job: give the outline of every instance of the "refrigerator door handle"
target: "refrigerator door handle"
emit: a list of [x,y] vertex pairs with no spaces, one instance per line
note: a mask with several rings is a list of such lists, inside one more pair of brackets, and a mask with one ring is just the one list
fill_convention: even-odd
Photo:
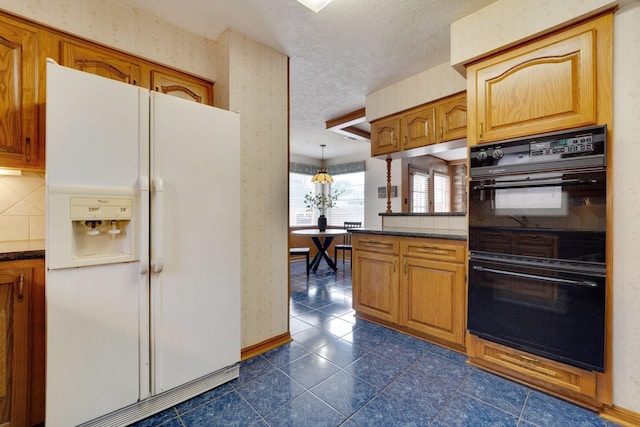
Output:
[[142,276],[143,276],[149,273],[149,266],[148,259],[146,258],[142,259],[141,258],[139,265],[139,275]]
[[153,273],[161,273],[164,267],[163,235],[164,227],[163,215],[164,213],[164,180],[160,177],[153,177],[153,202],[152,206],[154,211],[152,225],[152,235],[155,241],[152,247],[153,251],[151,265]]

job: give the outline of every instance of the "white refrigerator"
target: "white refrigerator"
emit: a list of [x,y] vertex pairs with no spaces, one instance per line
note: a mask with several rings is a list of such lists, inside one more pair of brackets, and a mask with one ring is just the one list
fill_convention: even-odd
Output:
[[240,182],[239,115],[57,65],[50,59],[47,64],[46,142],[47,146],[46,327],[47,357],[46,398],[46,423],[48,427],[83,425],[127,425],[237,377],[240,357]]

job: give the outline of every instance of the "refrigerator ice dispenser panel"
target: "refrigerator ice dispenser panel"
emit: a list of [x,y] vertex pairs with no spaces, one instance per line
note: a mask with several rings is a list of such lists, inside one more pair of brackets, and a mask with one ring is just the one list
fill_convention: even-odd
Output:
[[55,250],[47,254],[49,269],[65,268],[133,261],[138,259],[135,253],[134,229],[135,219],[134,212],[135,196],[131,194],[118,194],[119,190],[111,190],[101,189],[100,194],[90,195],[78,195],[52,191],[49,195],[50,216],[48,226],[49,237],[55,237],[60,243]]

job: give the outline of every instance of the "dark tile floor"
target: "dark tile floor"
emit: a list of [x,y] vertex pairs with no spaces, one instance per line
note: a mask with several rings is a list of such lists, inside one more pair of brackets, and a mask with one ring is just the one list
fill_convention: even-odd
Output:
[[351,273],[348,264],[336,272],[321,268],[307,279],[303,261],[294,261],[291,268],[290,328],[293,342],[241,363],[238,379],[138,423],[136,427],[159,426],[170,427],[219,426],[517,426],[615,426],[600,418],[594,413],[467,365],[465,356],[354,317],[351,307]]

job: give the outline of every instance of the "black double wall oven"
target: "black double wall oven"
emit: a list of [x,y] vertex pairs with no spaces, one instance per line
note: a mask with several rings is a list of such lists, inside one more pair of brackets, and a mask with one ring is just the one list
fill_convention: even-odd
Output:
[[469,225],[468,328],[471,333],[485,339],[584,369],[602,372],[604,367],[606,268],[605,259],[606,237],[606,126],[599,126],[475,146],[470,149]]

